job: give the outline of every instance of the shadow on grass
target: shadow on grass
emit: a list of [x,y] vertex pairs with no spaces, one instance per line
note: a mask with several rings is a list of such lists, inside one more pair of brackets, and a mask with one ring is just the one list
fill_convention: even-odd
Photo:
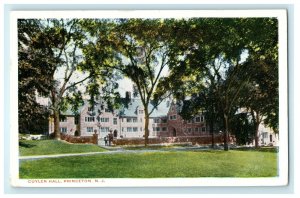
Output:
[[25,143],[23,142],[19,142],[19,145],[20,147],[29,148],[35,147],[36,145]]
[[279,152],[279,148],[277,147],[261,147],[257,148],[253,147],[241,147],[239,148],[232,148],[232,150],[243,151],[253,151],[266,152],[277,153]]

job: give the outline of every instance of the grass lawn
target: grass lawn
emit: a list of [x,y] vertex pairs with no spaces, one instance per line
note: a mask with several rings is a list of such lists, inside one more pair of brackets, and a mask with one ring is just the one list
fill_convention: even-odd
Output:
[[54,154],[71,153],[79,153],[92,152],[96,152],[107,151],[95,145],[89,144],[70,144],[62,141],[52,140],[20,140],[19,143],[19,150],[20,156],[42,155]]
[[134,153],[104,154],[89,156],[81,156],[23,161],[20,164],[20,178],[28,179],[29,178],[155,178],[186,177],[274,177],[278,175],[277,158],[277,153],[273,152],[249,151],[234,151],[232,150],[227,152],[223,151],[177,151]]

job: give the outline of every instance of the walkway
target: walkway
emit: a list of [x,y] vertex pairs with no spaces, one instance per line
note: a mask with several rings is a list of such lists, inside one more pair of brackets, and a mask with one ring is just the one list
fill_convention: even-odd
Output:
[[106,149],[109,151],[97,152],[75,153],[56,154],[46,155],[26,156],[20,156],[19,159],[20,161],[29,160],[34,160],[48,158],[58,158],[65,157],[80,156],[99,155],[113,154],[124,153],[129,153],[127,154],[134,153],[139,153],[156,152],[160,152],[179,151],[192,151],[203,150],[207,150],[211,149],[207,146],[199,147],[192,146],[188,147],[180,147],[162,148],[164,149],[159,148],[155,149],[155,148],[148,149],[144,149],[138,150],[140,149],[134,150],[130,150],[122,147],[118,147],[102,146],[102,148]]
[[98,152],[78,153],[73,153],[59,154],[45,155],[27,156],[21,156],[20,155],[19,160],[34,160],[48,158],[58,158],[65,157],[80,156],[97,155],[113,154],[124,153],[138,153],[155,152],[165,152],[169,150],[108,150],[110,151]]

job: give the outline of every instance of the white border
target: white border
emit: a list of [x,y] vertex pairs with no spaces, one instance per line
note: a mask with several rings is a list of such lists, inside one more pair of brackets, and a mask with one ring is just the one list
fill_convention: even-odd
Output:
[[[110,187],[141,187],[150,186],[154,187],[183,186],[278,186],[287,185],[288,181],[288,140],[287,85],[287,15],[286,10],[196,10],[140,10],[136,11],[12,11],[10,17],[10,46],[11,44],[10,59],[11,63],[10,70],[10,128],[11,130],[10,147],[11,185],[18,187]],[[279,21],[279,105],[280,111],[279,120],[280,132],[279,136],[280,140],[279,159],[279,177],[269,178],[196,178],[188,179],[184,178],[176,179],[100,179],[97,181],[93,178],[91,182],[75,183],[77,182],[67,183],[63,179],[55,180],[47,180],[46,183],[29,183],[32,182],[42,182],[45,180],[32,180],[18,179],[19,168],[18,151],[18,115],[18,65],[17,60],[18,56],[17,51],[17,19],[20,18],[120,18],[118,17],[131,18],[162,18],[215,17],[225,18],[226,17],[276,17]]]

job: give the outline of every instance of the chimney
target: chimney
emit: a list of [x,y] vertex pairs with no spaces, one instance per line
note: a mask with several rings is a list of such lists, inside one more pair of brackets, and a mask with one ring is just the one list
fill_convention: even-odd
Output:
[[167,107],[171,106],[170,105],[170,101],[168,100],[166,104]]
[[125,96],[127,100],[131,100],[131,92],[127,91],[125,92]]

